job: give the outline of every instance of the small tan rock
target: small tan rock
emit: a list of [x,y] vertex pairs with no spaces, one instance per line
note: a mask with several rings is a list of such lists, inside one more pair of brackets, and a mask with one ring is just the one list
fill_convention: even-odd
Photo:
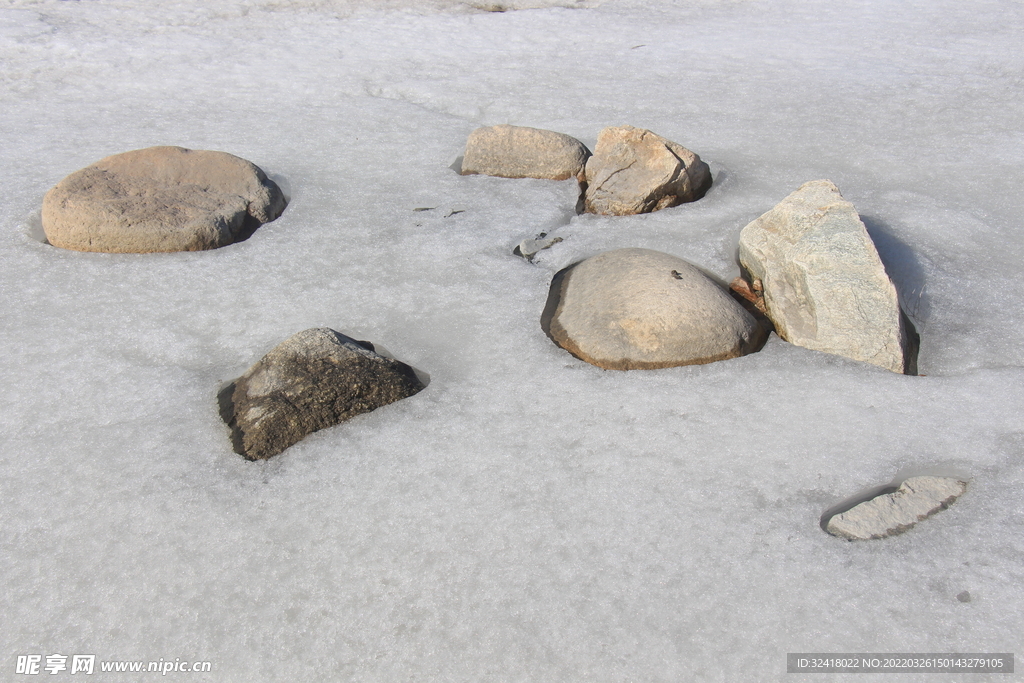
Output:
[[613,215],[631,215],[655,211],[700,199],[712,185],[711,169],[695,153],[650,131],[626,125],[606,128],[600,132],[593,155],[586,163],[586,176],[585,211],[591,213]]
[[622,370],[659,368],[712,362],[744,355],[760,348],[766,335],[754,319],[720,286],[683,259],[656,251],[634,248],[605,252],[581,262],[560,274],[553,284],[542,326],[557,344],[579,358],[602,368]]
[[477,129],[469,136],[461,168],[462,175],[481,174],[510,178],[531,178],[563,180],[575,177],[582,181],[584,165],[590,153],[582,143],[571,136],[551,131],[505,124]]
[[217,248],[245,238],[260,224],[276,219],[285,208],[286,200],[277,185],[252,163],[224,152],[188,150],[180,147],[165,146],[148,148],[111,156],[66,177],[45,195],[42,210],[42,225],[48,241],[56,247],[81,251],[128,253],[190,251]]

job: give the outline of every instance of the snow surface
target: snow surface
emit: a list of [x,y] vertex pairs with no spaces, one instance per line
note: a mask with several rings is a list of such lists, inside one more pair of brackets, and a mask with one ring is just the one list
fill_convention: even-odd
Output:
[[[182,681],[830,681],[830,677],[786,674],[786,652],[1024,652],[1024,320],[1016,286],[1023,256],[1021,170],[1024,159],[1024,5],[1018,0],[837,3],[823,0],[603,0],[499,2],[272,0],[0,0],[0,437],[0,680],[31,680],[14,673],[17,654],[92,653],[100,660],[208,660],[213,674],[168,674]],[[606,249],[643,246],[684,257],[726,281],[735,275],[739,229],[804,183],[831,178],[862,213],[923,340],[918,378],[790,346],[774,337],[759,354],[703,366],[632,372],[599,371],[554,347],[538,325],[551,276],[563,266]],[[160,144],[229,151],[262,166],[291,195],[288,210],[245,242],[211,252],[143,255],[84,254],[53,248],[42,241],[38,210],[44,193],[62,177],[109,154]],[[416,396],[311,436],[269,462],[249,463],[233,452],[216,403],[216,392],[288,335],[316,325],[373,342],[431,376],[430,387]],[[630,123],[684,144],[711,164],[716,186],[697,203],[636,217],[574,216],[574,183],[459,176],[450,168],[474,127],[502,123],[549,128],[593,144],[601,127]],[[955,505],[897,538],[852,544],[821,532],[819,515],[851,494],[916,472],[967,476],[969,490]],[[565,238],[531,263],[510,254],[519,241],[543,231]],[[965,681],[963,676],[928,674],[898,680]]]

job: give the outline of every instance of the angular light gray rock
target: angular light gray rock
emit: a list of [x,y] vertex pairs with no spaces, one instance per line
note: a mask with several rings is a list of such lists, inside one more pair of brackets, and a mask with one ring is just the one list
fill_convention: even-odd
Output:
[[261,224],[276,219],[285,208],[286,200],[277,185],[252,163],[224,152],[193,150],[163,145],[110,156],[66,177],[44,196],[41,221],[47,240],[55,246],[80,251],[128,253],[191,251],[221,247],[247,237]]
[[916,336],[899,307],[897,293],[854,206],[840,195],[838,188],[827,179],[806,183],[771,210],[744,227],[739,238],[739,259],[755,290],[763,291],[765,311],[781,337],[793,344],[870,363],[895,372],[916,373]]
[[328,328],[311,328],[293,335],[273,349],[220,394],[222,415],[231,428],[236,452],[251,460],[266,459],[279,453],[311,433],[418,393],[424,386],[408,365],[379,355],[372,350],[372,345],[356,341]]
[[688,262],[671,255],[651,250],[632,248],[605,252],[574,265],[555,277],[541,326],[557,344],[579,358],[602,368],[622,370],[659,368],[704,363],[736,357],[758,350],[766,335],[754,319],[721,287]]
[[468,138],[461,171],[462,175],[481,174],[510,178],[532,178],[562,180],[572,178],[583,179],[583,169],[590,152],[581,142],[571,136],[547,130],[507,125],[477,128]]
[[881,538],[902,533],[928,517],[948,507],[966,490],[966,483],[955,478],[926,476],[906,479],[895,492],[873,498],[831,518],[827,525],[827,531],[831,534],[852,540],[863,540]]
[[586,177],[587,187],[584,200],[585,212],[612,215],[630,215],[651,212],[702,198],[713,183],[710,168],[693,152],[650,131],[625,125],[606,128],[600,131],[594,153],[586,163]]

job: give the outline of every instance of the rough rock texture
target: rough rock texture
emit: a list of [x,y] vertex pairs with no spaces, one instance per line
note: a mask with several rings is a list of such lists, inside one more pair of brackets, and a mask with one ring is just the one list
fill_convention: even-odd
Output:
[[547,130],[507,125],[478,128],[469,136],[462,164],[462,175],[481,174],[510,178],[533,178],[563,180],[570,178],[583,179],[584,166],[591,152],[579,141],[571,136]]
[[646,369],[705,363],[740,356],[760,348],[766,335],[755,320],[724,289],[686,261],[662,252],[632,248],[605,252],[574,265],[555,277],[542,323],[545,330],[557,344],[579,358],[605,369]]
[[594,153],[586,163],[586,177],[587,187],[584,200],[585,212],[613,215],[629,215],[649,212],[700,199],[712,185],[710,168],[693,152],[650,131],[626,125],[606,128],[600,131]]
[[164,146],[142,149],[107,157],[66,177],[45,195],[42,210],[42,223],[48,241],[55,246],[81,251],[130,253],[188,251],[217,248],[248,237],[258,225],[276,219],[285,208],[286,201],[278,186],[252,163],[224,152],[187,150],[179,147]]
[[224,391],[221,396],[222,415],[231,427],[235,450],[250,460],[268,458],[279,453],[311,433],[415,394],[424,388],[412,369],[404,363],[377,355],[368,343],[358,342],[327,328],[311,328],[293,335],[273,349]]
[[744,306],[746,310],[750,311],[752,309],[757,311],[763,315],[766,311],[762,293],[760,289],[756,289],[742,277],[736,277],[730,284],[730,291],[737,295],[742,299],[741,304],[744,302],[750,306]]
[[834,535],[853,540],[862,540],[887,537],[904,532],[920,521],[948,507],[966,490],[966,483],[954,478],[923,476],[906,479],[895,492],[879,496],[832,517],[828,522],[827,531]]
[[837,187],[827,179],[806,183],[772,209],[743,228],[739,242],[739,259],[754,289],[762,294],[766,311],[782,338],[794,344],[871,363],[895,372],[916,373],[916,334],[900,310],[897,293],[855,208],[841,196]]

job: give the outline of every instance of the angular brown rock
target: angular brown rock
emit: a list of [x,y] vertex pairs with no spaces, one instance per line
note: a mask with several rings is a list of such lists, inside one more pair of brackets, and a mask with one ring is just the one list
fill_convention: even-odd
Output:
[[600,132],[593,154],[586,164],[586,189],[584,202],[585,212],[612,215],[630,215],[651,212],[700,199],[712,185],[711,169],[697,155],[684,147],[646,130],[625,125],[606,128]]

